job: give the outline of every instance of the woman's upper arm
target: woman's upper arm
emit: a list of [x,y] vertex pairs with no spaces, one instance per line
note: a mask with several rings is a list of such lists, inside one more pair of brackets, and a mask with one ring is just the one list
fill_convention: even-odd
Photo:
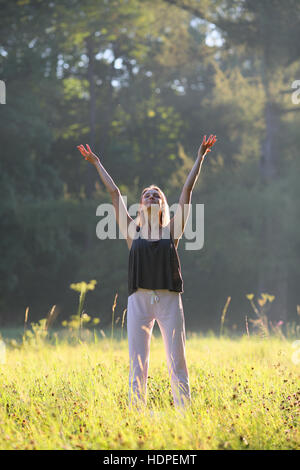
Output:
[[112,195],[112,200],[115,211],[116,217],[117,222],[120,228],[120,230],[125,239],[129,241],[133,239],[136,226],[135,222],[130,216],[128,212],[123,198],[119,190],[116,190]]
[[170,221],[170,230],[176,247],[178,246],[179,240],[182,237],[188,216],[189,216],[191,197],[192,191],[184,187],[181,194],[178,205],[177,209],[174,216]]

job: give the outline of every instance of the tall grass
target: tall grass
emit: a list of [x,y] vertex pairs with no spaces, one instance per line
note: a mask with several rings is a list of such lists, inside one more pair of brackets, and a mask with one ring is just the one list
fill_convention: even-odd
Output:
[[253,327],[250,334],[246,316],[246,335],[233,339],[224,335],[226,316],[232,298],[228,297],[222,312],[219,339],[212,334],[205,337],[192,333],[187,334],[186,353],[189,372],[192,401],[191,406],[181,413],[174,408],[165,358],[164,346],[160,336],[152,335],[147,407],[138,412],[128,407],[128,386],[129,364],[127,338],[123,339],[126,310],[124,308],[120,329],[114,316],[117,294],[114,299],[111,330],[106,332],[99,328],[100,319],[88,316],[83,310],[86,291],[94,289],[95,282],[72,284],[71,288],[79,293],[77,314],[61,324],[66,328],[55,331],[50,329],[57,314],[54,305],[46,318],[28,325],[29,309],[25,310],[24,331],[1,332],[6,344],[4,360],[0,361],[0,449],[241,449],[299,449],[300,371],[300,342],[294,340],[299,331],[299,325],[288,327],[284,336],[281,324],[273,325],[268,322],[267,311],[275,297],[263,293],[255,305],[253,293],[247,295],[256,316],[255,320],[249,319]]
[[127,340],[118,340],[107,337],[94,341],[92,334],[89,341],[70,342],[58,336],[56,343],[40,336],[38,331],[23,343],[7,344],[6,363],[0,366],[1,393],[0,398],[0,449],[295,449],[299,448],[299,436],[298,429],[300,396],[299,365],[293,362],[292,357],[294,351],[291,341],[272,337],[247,336],[234,340],[228,338],[202,337],[188,333],[186,350],[192,397],[192,406],[182,415],[174,409],[165,359],[164,347],[161,338],[154,335],[152,339],[148,389],[148,403],[145,411],[137,413],[127,407],[129,365]]

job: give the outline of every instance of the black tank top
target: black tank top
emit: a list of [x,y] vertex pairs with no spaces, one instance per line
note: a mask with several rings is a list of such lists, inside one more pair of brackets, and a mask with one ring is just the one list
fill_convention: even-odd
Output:
[[[171,234],[168,238],[163,238],[159,240],[147,240],[141,237],[141,232],[139,236],[133,240],[129,254],[128,275],[128,296],[135,292],[139,287],[152,290],[159,289],[165,289],[182,293],[183,292],[183,282],[181,272],[181,267],[178,253]],[[140,233],[140,226],[135,230]]]

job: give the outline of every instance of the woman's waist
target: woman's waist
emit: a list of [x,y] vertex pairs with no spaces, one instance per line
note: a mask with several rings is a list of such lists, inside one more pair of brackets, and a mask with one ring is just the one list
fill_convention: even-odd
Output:
[[150,292],[148,293],[155,292],[170,292],[170,290],[168,289],[150,289],[138,287],[137,290],[137,291]]

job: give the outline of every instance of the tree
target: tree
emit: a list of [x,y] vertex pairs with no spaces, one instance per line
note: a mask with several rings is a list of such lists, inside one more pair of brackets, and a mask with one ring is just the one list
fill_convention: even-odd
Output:
[[[289,0],[283,3],[279,0],[265,0],[261,3],[254,0],[228,0],[211,2],[209,11],[196,0],[180,2],[176,0],[164,0],[170,4],[175,5],[206,21],[210,21],[221,31],[226,42],[225,47],[235,47],[252,54],[252,64],[259,74],[264,91],[264,111],[265,133],[261,141],[261,155],[259,171],[262,184],[270,194],[273,185],[279,184],[279,180],[285,173],[283,155],[286,143],[280,135],[284,113],[292,110],[286,106],[286,96],[279,91],[288,88],[290,84],[286,82],[286,69],[293,67],[295,62],[300,59],[300,48],[298,38],[298,34],[300,26],[300,3],[296,0]],[[284,232],[278,233],[283,228],[278,217],[266,204],[261,234],[262,252],[265,258],[260,263],[261,268],[259,273],[258,292],[273,292],[276,296],[276,302],[272,312],[272,321],[286,320],[287,314],[287,295],[288,275],[286,261],[287,252],[284,244],[285,236]]]

